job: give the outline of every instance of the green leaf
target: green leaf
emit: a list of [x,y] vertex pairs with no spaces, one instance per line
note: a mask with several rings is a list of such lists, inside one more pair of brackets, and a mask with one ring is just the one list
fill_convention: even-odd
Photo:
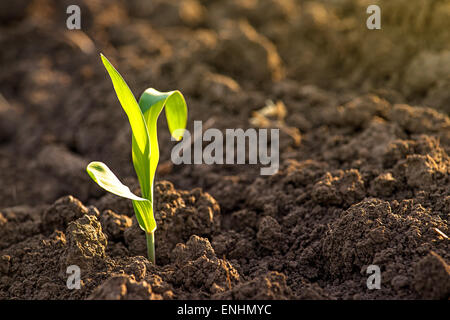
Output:
[[92,179],[99,184],[102,188],[115,194],[132,200],[137,219],[141,228],[148,233],[153,233],[156,228],[152,205],[153,201],[153,186],[156,169],[159,161],[159,148],[157,136],[157,120],[161,111],[165,107],[169,130],[174,138],[178,140],[182,138],[186,126],[187,116],[187,107],[184,97],[179,91],[161,92],[151,88],[146,90],[142,95],[138,104],[133,94],[120,74],[105,57],[101,55],[103,63],[112,81],[116,93],[122,107],[127,115],[132,131],[132,154],[133,164],[141,186],[142,198],[135,195],[125,186],[121,183],[106,165],[100,162],[93,162],[87,166],[87,170]]
[[123,109],[127,115],[132,131],[132,155],[133,163],[141,188],[142,197],[149,201],[143,201],[133,200],[133,204],[137,219],[141,228],[148,233],[152,233],[156,228],[156,223],[154,217],[152,205],[153,201],[153,191],[151,175],[150,155],[150,139],[144,117],[136,100],[133,94],[124,80],[117,70],[112,65],[105,56],[101,55],[103,63],[111,78],[115,91]]
[[107,165],[101,162],[94,161],[88,164],[87,169],[86,169],[89,175],[99,186],[108,191],[116,195],[133,200],[145,201],[146,199],[139,197],[132,193],[128,187],[122,184],[118,178],[114,174],[107,166]]
[[132,200],[134,211],[135,211],[137,220],[141,229],[147,233],[150,234],[154,233],[157,228],[157,225],[154,216],[152,202],[149,200],[144,201],[140,201]]
[[90,177],[102,188],[116,195],[133,200],[133,204],[138,222],[140,226],[144,231],[152,233],[156,230],[156,222],[153,215],[152,204],[150,200],[139,197],[132,193],[127,186],[123,185],[110,169],[103,162],[91,162],[86,169]]
[[185,100],[180,91],[160,92],[153,88],[149,88],[142,94],[139,100],[139,105],[145,120],[149,133],[151,150],[150,169],[150,173],[151,185],[153,186],[154,177],[159,160],[159,146],[157,136],[157,120],[164,106],[169,129],[172,136],[178,141],[182,138],[186,126],[187,118],[187,108]]
[[132,131],[132,155],[134,167],[140,183],[142,195],[145,198],[152,200],[150,172],[150,140],[146,124],[140,108],[134,96],[126,83],[122,77],[118,72],[105,57],[101,55],[102,60],[112,80],[115,91],[123,109],[127,114]]

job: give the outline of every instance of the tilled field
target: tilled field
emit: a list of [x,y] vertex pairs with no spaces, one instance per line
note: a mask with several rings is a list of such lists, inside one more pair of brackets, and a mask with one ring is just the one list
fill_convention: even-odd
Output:
[[[445,1],[379,1],[383,14],[383,30],[366,30],[365,1],[296,1],[292,0],[228,1],[179,0],[167,1],[78,1],[82,12],[82,30],[66,30],[66,6],[77,1],[24,0],[0,5],[0,299],[450,299],[449,239],[450,173],[450,8]],[[217,129],[261,127],[275,123],[280,129],[280,170],[272,176],[261,176],[259,165],[173,165],[169,158],[173,147],[164,117],[159,121],[160,160],[155,185],[156,247],[156,266],[147,260],[145,236],[138,226],[131,201],[103,192],[88,176],[85,169],[89,161],[102,160],[138,194],[139,188],[131,160],[131,130],[98,55],[100,51],[109,57],[137,96],[149,86],[162,91],[180,89],[188,103],[188,130],[196,119]],[[81,267],[81,290],[69,290],[66,285],[68,265]],[[381,267],[381,290],[369,290],[366,285],[368,265]],[[272,103],[278,107],[273,119],[255,122],[255,112]]]

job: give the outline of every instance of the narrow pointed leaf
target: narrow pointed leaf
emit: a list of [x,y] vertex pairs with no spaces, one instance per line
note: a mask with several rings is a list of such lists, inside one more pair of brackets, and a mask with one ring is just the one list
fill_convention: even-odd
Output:
[[116,93],[121,105],[128,117],[132,131],[132,154],[133,162],[141,187],[142,197],[152,200],[151,188],[150,169],[150,141],[147,126],[140,108],[133,94],[124,80],[117,70],[112,65],[107,58],[101,55],[102,61],[110,76]]

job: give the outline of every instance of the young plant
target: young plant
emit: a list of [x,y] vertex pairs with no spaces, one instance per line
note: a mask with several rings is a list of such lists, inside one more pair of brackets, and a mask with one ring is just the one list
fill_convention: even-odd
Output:
[[140,197],[132,193],[129,188],[122,184],[119,180],[103,162],[91,162],[87,167],[88,174],[100,187],[112,193],[132,200],[133,205],[137,220],[142,230],[146,233],[148,256],[149,260],[155,263],[154,234],[157,227],[153,211],[153,187],[156,169],[159,161],[159,148],[157,136],[157,119],[164,106],[170,133],[178,142],[182,137],[187,123],[187,107],[183,96],[180,91],[160,92],[152,88],[146,89],[140,98],[138,104],[130,89],[122,77],[105,56],[101,55],[102,61],[111,79],[119,101],[127,116],[132,130],[132,160],[140,184],[142,196]]

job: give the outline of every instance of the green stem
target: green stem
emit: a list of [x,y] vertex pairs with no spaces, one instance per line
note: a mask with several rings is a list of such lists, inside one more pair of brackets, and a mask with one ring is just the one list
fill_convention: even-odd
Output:
[[155,263],[155,250],[154,237],[154,233],[146,233],[147,246],[148,258],[154,265]]

